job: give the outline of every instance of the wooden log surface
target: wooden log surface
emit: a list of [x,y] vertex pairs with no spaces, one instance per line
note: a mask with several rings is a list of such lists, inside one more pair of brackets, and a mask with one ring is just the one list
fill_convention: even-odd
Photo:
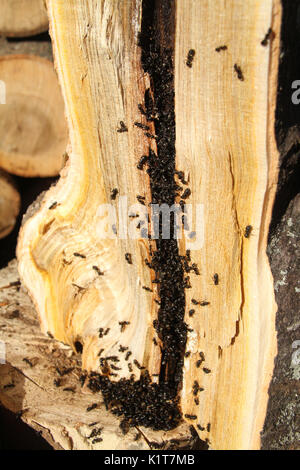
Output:
[[17,217],[19,213],[21,203],[20,196],[15,183],[12,177],[4,171],[0,169],[0,239],[6,237],[13,229],[15,225]]
[[[152,342],[156,335],[153,324],[159,307],[154,301],[157,296],[157,285],[152,284],[153,272],[145,266],[150,254],[148,244],[135,228],[136,238],[113,234],[111,226],[106,238],[99,236],[98,225],[101,221],[100,206],[110,202],[118,212],[122,207],[121,195],[127,197],[127,208],[138,203],[137,196],[141,196],[146,205],[150,202],[149,179],[137,169],[138,160],[148,151],[149,145],[156,146],[133,123],[142,119],[137,105],[143,102],[145,91],[149,84],[149,77],[143,72],[140,60],[141,51],[137,44],[141,20],[141,1],[125,2],[80,2],[73,0],[66,2],[55,1],[48,4],[56,66],[62,87],[70,130],[69,158],[57,186],[47,193],[37,213],[21,229],[18,246],[20,271],[27,284],[40,316],[43,331],[49,330],[56,338],[73,345],[77,340],[83,344],[83,366],[90,370],[99,368],[99,352],[103,347],[107,356],[118,355],[120,343],[132,352],[132,366],[136,379],[141,374],[135,360],[152,374],[159,373],[161,349]],[[115,373],[115,380],[131,375],[123,354],[120,373]],[[125,207],[126,223],[137,225],[139,220],[129,218]],[[109,334],[99,338],[99,328],[109,329]],[[120,122],[124,122],[127,130],[123,132]],[[141,221],[145,223],[145,214],[139,214]],[[113,189],[118,192],[112,197]],[[31,288],[37,283],[39,288]]]
[[24,37],[34,35],[46,31],[48,28],[48,20],[45,2],[42,0],[1,0],[0,7],[0,35],[8,37]]
[[[272,269],[276,288],[276,298],[279,309],[277,316],[277,328],[279,332],[279,338],[277,364],[270,393],[269,410],[263,436],[263,449],[294,449],[299,448],[299,437],[296,411],[299,402],[297,394],[299,382],[295,376],[297,368],[290,368],[291,356],[296,350],[291,348],[292,343],[299,338],[299,328],[297,303],[295,305],[295,294],[297,286],[297,265],[292,244],[294,244],[299,232],[299,203],[295,214],[296,202],[293,211],[288,210],[284,222],[284,230],[283,237],[281,226],[276,232],[270,249],[271,255],[274,259],[275,267]],[[297,58],[298,50],[297,35],[295,39],[295,24],[297,20],[296,13],[298,0],[291,5],[287,0],[285,7],[292,23],[287,26],[288,33],[293,39],[285,43],[286,49],[284,56],[284,64],[287,77],[286,86],[282,86],[286,96],[286,106],[281,117],[286,121],[287,111],[297,113],[299,107],[290,104],[290,76],[298,76]],[[44,43],[28,41],[6,43],[2,38],[0,42],[0,48],[2,54],[13,53],[34,53],[44,55],[45,45],[47,58],[52,56],[49,52],[51,47]],[[297,136],[287,150],[294,148],[293,152],[282,151],[281,154],[284,159],[280,184],[285,183],[289,187],[289,180],[284,173],[289,173],[290,169],[286,164],[286,157],[290,160],[294,159],[295,165],[297,158],[297,144],[299,137]],[[290,262],[294,265],[292,271],[287,280],[281,272],[290,272]],[[289,195],[282,194],[281,201],[285,205],[289,199]],[[292,74],[288,73],[287,65],[293,68]],[[291,57],[291,44],[292,44],[294,57]],[[290,283],[290,275],[294,276],[294,281]],[[276,209],[275,217],[281,212]],[[291,219],[294,223],[291,228]],[[285,258],[288,251],[288,259]],[[294,170],[291,174],[296,174]],[[14,409],[11,404],[10,409]]]
[[[186,322],[189,328],[181,400],[184,416],[188,424],[196,425],[201,439],[208,439],[213,448],[257,448],[266,409],[268,385],[271,377],[275,352],[275,306],[271,274],[265,252],[268,228],[276,183],[278,158],[274,138],[274,117],[280,30],[280,4],[276,1],[256,1],[251,4],[240,1],[222,2],[223,16],[219,14],[219,4],[192,1],[176,3],[175,64],[176,168],[184,173],[190,188],[183,199],[204,205],[205,235],[204,249],[192,250],[193,271],[190,276],[191,286],[186,292]],[[152,337],[159,343],[153,323],[157,316],[157,287],[150,285],[154,274],[144,266],[150,251],[144,240],[98,239],[96,231],[96,218],[99,205],[117,199],[111,197],[113,190],[129,196],[129,205],[140,194],[147,205],[151,200],[148,175],[140,176],[136,169],[140,157],[150,145],[153,152],[157,150],[152,120],[148,125],[149,134],[138,134],[134,123],[139,117],[137,105],[142,101],[151,81],[142,68],[137,36],[141,28],[141,1],[117,3],[102,1],[87,4],[73,0],[53,0],[49,5],[56,64],[63,90],[71,136],[70,157],[59,184],[48,192],[34,217],[26,222],[21,232],[18,250],[20,273],[37,307],[43,331],[49,330],[57,338],[74,346],[77,341],[83,346],[83,365],[90,370],[99,370],[99,350],[104,346],[105,354],[115,354],[120,344],[130,347],[136,364],[135,376],[139,377],[141,364],[148,369],[154,381],[160,367],[160,349],[153,346]],[[114,381],[130,375],[123,361]],[[185,257],[189,246],[186,236],[179,244],[181,255]],[[195,316],[189,315],[194,300],[200,310]],[[197,386],[204,389],[196,400],[193,391],[196,380]],[[124,321],[128,324],[125,334],[117,325]],[[99,331],[110,328],[106,338],[99,336]]]
[[[0,272],[0,359],[3,355],[5,345],[5,363],[0,362],[0,401],[1,405],[17,414],[23,421],[36,430],[56,449],[75,450],[95,450],[100,449],[139,450],[143,449],[192,447],[197,440],[190,434],[189,426],[184,423],[174,431],[155,431],[144,428],[131,428],[125,436],[120,427],[120,419],[110,413],[105,408],[101,394],[94,394],[85,385],[82,389],[78,378],[82,375],[80,355],[75,355],[71,348],[41,333],[36,312],[26,291],[20,287],[16,259]],[[100,434],[91,438],[89,436],[99,428],[103,428]],[[97,402],[97,408],[87,412],[88,407]],[[62,373],[68,369],[72,369],[69,373],[62,376],[57,369]],[[53,382],[58,380],[62,380],[58,388]],[[92,441],[101,438],[99,442]]]
[[0,129],[0,167],[11,173],[25,177],[39,177],[54,176],[58,174],[62,166],[64,153],[68,142],[68,133],[62,97],[55,71],[51,62],[43,58],[32,55],[9,55],[0,57],[0,79],[5,85],[5,103],[1,104],[0,113],[1,122]]

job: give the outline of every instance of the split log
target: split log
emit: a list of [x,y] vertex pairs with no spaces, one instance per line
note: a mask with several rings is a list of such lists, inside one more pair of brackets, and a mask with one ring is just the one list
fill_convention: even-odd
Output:
[[8,37],[24,37],[34,35],[48,30],[48,20],[45,2],[42,0],[2,0],[0,8],[0,35]]
[[[267,391],[271,379],[276,351],[275,316],[276,310],[272,278],[266,254],[268,232],[277,180],[278,154],[275,141],[275,115],[281,15],[280,2],[264,1],[247,2],[239,1],[219,2],[186,0],[177,4],[177,17],[175,71],[176,119],[176,163],[189,182],[191,194],[188,200],[194,211],[198,203],[203,205],[204,244],[201,250],[194,249],[187,230],[180,244],[182,253],[191,248],[191,261],[196,264],[201,275],[197,276],[191,271],[191,289],[186,291],[186,321],[193,331],[189,334],[186,348],[191,354],[185,359],[182,398],[183,414],[197,415],[201,439],[209,439],[213,448],[230,448],[237,449],[258,448],[265,416],[268,396]],[[187,50],[192,48],[196,51],[192,68],[184,67],[182,63]],[[196,394],[195,379],[203,391]]]
[[[275,306],[271,274],[265,252],[267,235],[276,184],[278,159],[274,136],[274,123],[281,14],[278,0],[232,1],[217,2],[188,0],[184,2],[51,0],[48,4],[55,59],[65,101],[71,141],[68,160],[57,186],[50,189],[21,230],[18,245],[19,272],[37,308],[42,329],[81,352],[83,369],[99,372],[100,388],[123,379],[134,388],[146,368],[152,381],[177,393],[180,389],[181,367],[184,359],[180,407],[184,418],[214,449],[235,449],[258,448],[267,402],[267,390],[272,372],[275,352]],[[201,227],[195,233],[186,226],[181,240],[148,240],[141,234],[134,240],[123,233],[124,221],[107,221],[106,214],[98,209],[108,203],[120,211],[124,202],[123,194],[127,196],[128,208],[138,200],[148,209],[148,203],[190,202],[195,216],[196,207],[203,207],[204,246],[193,246],[193,239],[201,233]],[[149,222],[138,206],[138,213],[124,214],[127,221],[133,214],[146,228]],[[103,218],[107,223],[106,238],[98,232]],[[107,359],[117,358],[117,368]]]
[[40,57],[27,55],[9,55],[0,58],[0,80],[5,83],[6,103],[0,105],[0,167],[11,173],[24,177],[53,176],[58,175],[63,163],[63,155],[66,149],[68,138],[67,126],[64,114],[64,105],[56,74],[51,62]]
[[0,168],[0,239],[8,235],[13,229],[15,225],[18,214],[19,214],[21,201],[20,200],[20,196],[12,177],[2,170]]

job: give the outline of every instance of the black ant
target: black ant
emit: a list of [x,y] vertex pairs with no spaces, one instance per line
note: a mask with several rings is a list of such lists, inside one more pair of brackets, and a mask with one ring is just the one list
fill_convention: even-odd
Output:
[[228,49],[229,48],[225,45],[221,46],[220,46],[216,48],[215,49],[216,52],[224,51]]
[[120,128],[118,129],[117,130],[118,133],[128,132],[128,128],[126,126],[123,121],[120,121]]
[[186,65],[190,68],[192,67],[192,63],[195,55],[195,51],[194,49],[190,49],[187,56]]
[[269,28],[264,38],[261,42],[261,45],[265,47],[267,46],[269,41],[273,36],[274,33],[273,32],[271,28]]
[[240,66],[239,66],[236,64],[234,64],[234,70],[236,73],[239,80],[244,81],[244,76]]

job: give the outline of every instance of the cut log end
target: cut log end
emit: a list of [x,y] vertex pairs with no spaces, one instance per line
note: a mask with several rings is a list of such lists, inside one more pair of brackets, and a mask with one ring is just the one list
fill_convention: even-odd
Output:
[[44,0],[2,0],[1,3],[0,28],[0,35],[8,37],[25,37],[30,36],[47,31],[48,29],[48,20],[46,8]]
[[13,180],[11,176],[4,171],[0,169],[0,239],[6,237],[13,229],[15,225],[17,217],[19,213],[21,202],[19,193]]
[[54,176],[58,174],[62,166],[64,153],[66,149],[68,138],[67,126],[64,113],[64,106],[56,74],[50,61],[36,56],[26,55],[12,55],[0,57],[0,76],[3,87],[2,91],[5,98],[0,107],[1,128],[0,133],[0,166],[10,173],[25,177]]

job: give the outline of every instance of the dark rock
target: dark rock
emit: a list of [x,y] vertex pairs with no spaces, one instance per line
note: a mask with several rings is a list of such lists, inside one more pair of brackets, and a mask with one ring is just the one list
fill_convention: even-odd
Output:
[[299,257],[300,251],[300,193],[290,203],[286,212],[271,238],[268,249],[268,253],[274,280],[275,295],[278,308],[276,323],[278,338],[278,354],[276,359],[274,372],[269,391],[270,396],[266,420],[262,437],[262,449],[275,450],[300,449],[300,321],[299,313],[300,309]]

